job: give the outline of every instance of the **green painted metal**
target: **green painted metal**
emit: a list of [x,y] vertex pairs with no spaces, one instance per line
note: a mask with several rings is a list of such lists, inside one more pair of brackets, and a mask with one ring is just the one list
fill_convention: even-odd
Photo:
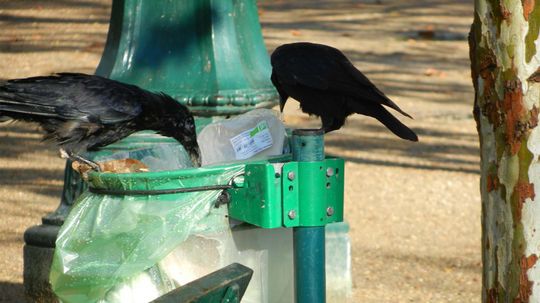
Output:
[[270,63],[261,32],[255,0],[114,0],[110,27],[105,51],[96,73],[121,81],[139,85],[149,90],[162,91],[172,96],[180,102],[187,105],[198,115],[206,116],[239,114],[258,107],[273,107],[277,101],[277,94],[270,81]]
[[[344,167],[344,163],[343,159],[333,158],[329,158],[323,161],[307,162],[291,162],[284,165],[283,174],[284,187],[283,194],[284,207],[283,209],[285,226],[289,227],[300,226],[323,226],[330,223],[343,221],[343,198],[344,184],[342,174]],[[295,220],[290,220],[289,213],[292,209],[286,208],[290,202],[292,207],[297,207],[297,214]],[[291,181],[287,176],[291,171],[295,173],[297,177]],[[296,170],[289,170],[290,165],[286,165],[296,163]],[[336,175],[336,171],[341,172]]]
[[[295,275],[295,295],[297,303],[319,303],[326,302],[325,267],[325,225],[313,227],[301,226],[293,228],[293,240]],[[324,158],[324,132],[321,130],[293,130],[292,142],[293,160],[299,162],[299,171],[302,166],[311,163],[309,166],[313,170],[313,164],[318,163],[322,173],[323,167],[319,164]],[[313,179],[305,181],[308,188],[302,189],[302,182],[300,185],[300,193],[301,201],[309,203],[313,199],[317,200],[317,196],[313,195],[309,193],[309,186],[311,186],[311,190],[316,191],[320,181],[318,175],[310,174]],[[322,214],[320,210],[306,213],[310,219],[316,218]]]
[[326,302],[326,280],[325,257],[325,227],[297,227],[293,229],[294,265],[295,267],[295,291],[296,303],[322,303]]
[[264,164],[254,165],[248,164],[245,169],[244,176],[244,180],[239,188],[234,188],[229,190],[230,195],[229,212],[229,217],[265,228],[275,228],[281,226],[281,179],[277,177],[272,164]]
[[[219,183],[220,177],[228,171],[245,171],[250,167],[265,166],[267,165],[272,166],[271,162],[278,162],[287,160],[289,156],[285,155],[272,158],[268,160],[259,160],[243,163],[240,162],[232,164],[211,166],[199,168],[191,168],[178,170],[140,173],[109,173],[91,172],[88,176],[88,182],[92,188],[100,189],[133,191],[142,190],[169,190],[173,189],[215,185],[225,185],[230,183]],[[232,182],[232,186],[242,186],[242,183]],[[240,174],[229,180],[231,182],[240,177]]]
[[282,195],[282,214],[283,226],[288,227],[300,226],[299,203],[299,190],[298,181],[300,177],[298,171],[298,162],[288,162],[283,165],[281,175],[285,177],[282,178],[282,186],[283,190]]
[[317,129],[296,129],[293,130],[291,139],[293,160],[302,162],[303,161],[321,161],[325,158],[324,151],[324,134],[323,130]]
[[172,291],[153,301],[153,303],[185,303],[189,302],[194,303],[239,303],[244,294],[254,271],[249,268],[237,263],[233,264],[187,284]]
[[239,292],[238,289],[237,285],[233,285],[233,286],[227,288],[227,289],[221,301],[219,302],[224,303],[238,303],[240,300],[238,292]]
[[[246,163],[243,182],[236,183],[235,188],[228,190],[230,194],[229,213],[230,217],[264,228],[290,227],[301,226],[323,226],[329,223],[343,221],[343,191],[344,185],[342,175],[344,164],[343,159],[329,158],[323,161],[309,162],[297,162],[293,161],[282,163]],[[328,169],[341,172],[327,176]]]

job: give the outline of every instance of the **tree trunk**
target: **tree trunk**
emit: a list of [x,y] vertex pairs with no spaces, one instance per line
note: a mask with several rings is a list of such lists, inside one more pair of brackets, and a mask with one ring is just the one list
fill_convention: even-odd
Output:
[[540,185],[540,130],[537,126],[540,95],[540,44],[536,45],[540,24],[540,0],[475,0],[475,15],[469,39],[473,83],[475,90],[474,114],[480,139],[481,155],[482,243],[483,277],[482,302],[540,302],[540,267],[537,263],[540,247],[540,200],[535,198],[535,193]]

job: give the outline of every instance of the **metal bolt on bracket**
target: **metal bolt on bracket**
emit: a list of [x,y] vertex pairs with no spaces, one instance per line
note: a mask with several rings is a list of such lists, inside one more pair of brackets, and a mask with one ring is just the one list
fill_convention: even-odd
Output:
[[217,198],[215,204],[216,209],[222,205],[227,204],[230,202],[230,194],[225,190],[223,190]]
[[289,219],[294,220],[296,217],[296,211],[294,210],[290,210],[288,213],[288,215]]
[[334,175],[334,170],[332,169],[334,168],[328,167],[326,171],[326,176],[329,177],[330,177]]
[[327,215],[328,216],[332,216],[334,213],[334,208],[332,207],[328,207],[326,211]]
[[288,172],[287,176],[290,181],[294,180],[295,178],[295,173],[293,171],[289,171],[291,172]]

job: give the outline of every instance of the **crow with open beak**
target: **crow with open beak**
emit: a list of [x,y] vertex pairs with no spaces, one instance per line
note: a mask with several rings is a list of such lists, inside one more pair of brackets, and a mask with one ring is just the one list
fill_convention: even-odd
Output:
[[61,73],[50,76],[10,80],[0,83],[0,116],[39,123],[46,133],[44,138],[55,141],[69,157],[78,160],[82,159],[78,154],[87,150],[93,150],[113,143],[137,131],[152,130],[164,136],[174,138],[184,146],[195,166],[200,166],[200,155],[196,137],[194,118],[188,109],[166,94],[150,92],[135,86],[98,76],[74,73]]

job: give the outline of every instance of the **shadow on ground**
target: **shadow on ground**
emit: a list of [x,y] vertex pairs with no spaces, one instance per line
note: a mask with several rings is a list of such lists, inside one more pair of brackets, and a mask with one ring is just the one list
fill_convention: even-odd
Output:
[[[53,197],[59,197],[62,188],[63,176],[63,170],[59,169],[47,169],[39,166],[40,163],[36,163],[36,167],[20,166],[0,166],[0,185],[9,187],[16,186],[22,186],[27,190],[31,191],[37,194],[45,195]],[[0,125],[0,159],[7,161],[16,161],[27,154],[42,150],[47,150],[53,153],[56,148],[49,144],[42,142],[39,135],[40,133],[35,125],[24,123],[5,123]]]
[[0,302],[17,302],[19,303],[28,302],[24,294],[24,288],[22,283],[16,283],[6,282],[0,281]]
[[[0,14],[0,26],[7,28],[16,28],[16,31],[5,30],[0,33],[0,52],[19,53],[62,51],[70,52],[83,51],[94,53],[101,53],[104,45],[103,33],[96,33],[88,32],[87,29],[97,24],[108,25],[110,16],[110,3],[91,1],[74,1],[60,0],[58,1],[0,1],[0,6],[3,10]],[[67,4],[73,9],[82,8],[89,13],[85,15],[75,15],[65,14],[60,17],[56,16],[50,16],[49,11],[57,9],[65,9]],[[64,24],[70,24],[78,26],[65,31],[53,33],[52,29]]]
[[[380,125],[362,123],[357,120],[350,119],[347,123],[346,129],[358,129],[362,131],[348,132],[344,131],[338,136],[327,136],[326,143],[329,148],[334,148],[348,152],[340,155],[347,161],[357,163],[381,166],[388,166],[429,170],[437,170],[478,174],[478,160],[475,156],[479,154],[476,135],[451,131],[444,131],[437,128],[423,127],[417,127],[413,128],[419,137],[420,141],[415,143],[402,140],[392,135],[384,126]],[[363,157],[360,152],[369,153],[374,155],[381,154],[381,159]],[[395,157],[391,160],[385,158],[384,153],[390,150]],[[390,136],[374,137],[375,133],[388,133]],[[445,141],[437,141],[436,138],[445,138]],[[404,158],[411,161],[403,161]]]

